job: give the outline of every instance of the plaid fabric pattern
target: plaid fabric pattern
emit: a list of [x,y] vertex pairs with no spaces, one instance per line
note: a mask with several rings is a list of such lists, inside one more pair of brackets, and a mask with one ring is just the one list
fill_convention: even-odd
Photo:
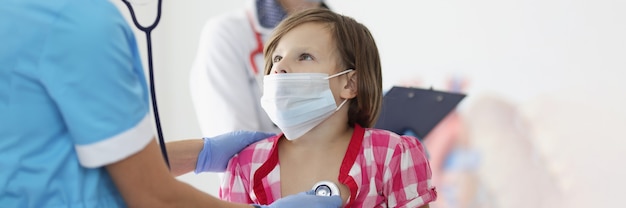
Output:
[[[437,196],[436,190],[431,181],[431,170],[425,155],[424,149],[416,138],[408,136],[401,136],[388,131],[368,128],[364,129],[357,125],[355,129],[339,173],[338,181],[349,187],[351,195],[345,207],[418,207],[435,200]],[[277,142],[281,134],[252,144],[230,160],[219,194],[222,199],[234,202],[262,204],[270,204],[281,197],[280,182],[280,169],[278,159]]]

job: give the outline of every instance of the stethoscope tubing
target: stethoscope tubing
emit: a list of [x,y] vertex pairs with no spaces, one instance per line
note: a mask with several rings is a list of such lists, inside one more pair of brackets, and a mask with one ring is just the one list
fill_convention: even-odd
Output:
[[155,29],[159,22],[161,18],[162,0],[158,0],[157,11],[156,17],[153,23],[146,27],[140,24],[137,19],[133,8],[131,4],[128,0],[121,0],[126,6],[129,10],[134,24],[138,29],[145,33],[146,37],[147,45],[148,67],[149,71],[149,81],[151,98],[153,110],[157,131],[158,138],[161,151],[162,155],[168,168],[170,168],[170,166],[162,130],[159,114],[157,103],[154,80],[153,60],[152,53],[152,49],[151,32]]

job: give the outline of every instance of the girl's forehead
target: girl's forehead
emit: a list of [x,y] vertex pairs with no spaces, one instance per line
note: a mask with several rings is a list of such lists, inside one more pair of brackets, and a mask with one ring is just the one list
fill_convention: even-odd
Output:
[[282,39],[289,38],[299,37],[300,38],[330,38],[330,32],[329,28],[327,24],[314,22],[307,22],[296,26],[284,34]]
[[334,48],[335,43],[331,35],[331,32],[326,24],[322,23],[309,22],[297,26],[288,31],[282,36],[278,42],[277,46],[277,50],[280,50],[282,48],[291,48],[295,47],[306,48],[310,48],[327,49]]

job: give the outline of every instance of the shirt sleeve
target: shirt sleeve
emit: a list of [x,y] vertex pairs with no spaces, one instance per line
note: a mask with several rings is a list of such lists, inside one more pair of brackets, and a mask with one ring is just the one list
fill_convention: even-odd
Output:
[[[259,115],[264,115],[260,107],[259,100],[260,92],[257,86],[256,80],[249,68],[249,55],[251,51],[247,51],[245,43],[253,40],[254,33],[245,29],[250,25],[239,21],[236,17],[227,15],[210,20],[206,23],[201,34],[199,46],[196,55],[190,74],[190,88],[191,96],[199,123],[200,128],[204,136],[210,137],[236,130],[269,131],[261,127]],[[263,66],[259,65],[259,71]]]
[[431,170],[422,146],[418,139],[408,136],[401,136],[401,140],[393,150],[390,162],[388,166],[388,177],[384,177],[385,190],[389,207],[419,207],[429,203],[435,200],[437,196],[436,190],[432,183],[431,179],[432,175]]
[[242,167],[240,163],[240,157],[237,155],[231,159],[229,163],[226,171],[224,175],[222,183],[219,190],[219,197],[223,200],[234,202],[249,204],[253,203],[248,190],[251,190],[249,179],[245,175]]
[[[73,1],[65,7],[49,32],[42,53],[41,63],[47,66],[41,73],[42,81],[58,108],[75,146],[80,163],[86,167],[99,167],[119,161],[143,149],[153,137],[145,78],[134,36],[128,25],[115,6],[107,1]],[[101,4],[96,6],[82,4]]]

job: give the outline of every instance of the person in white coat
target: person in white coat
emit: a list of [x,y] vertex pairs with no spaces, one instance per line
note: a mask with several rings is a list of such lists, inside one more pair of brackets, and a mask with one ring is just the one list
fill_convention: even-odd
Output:
[[279,132],[279,130],[271,121],[260,106],[260,102],[264,63],[263,56],[263,45],[275,26],[291,12],[314,7],[328,7],[320,0],[249,0],[244,8],[208,20],[201,33],[197,54],[190,73],[190,90],[196,113],[203,136],[213,136],[233,131],[240,130],[271,132]]

